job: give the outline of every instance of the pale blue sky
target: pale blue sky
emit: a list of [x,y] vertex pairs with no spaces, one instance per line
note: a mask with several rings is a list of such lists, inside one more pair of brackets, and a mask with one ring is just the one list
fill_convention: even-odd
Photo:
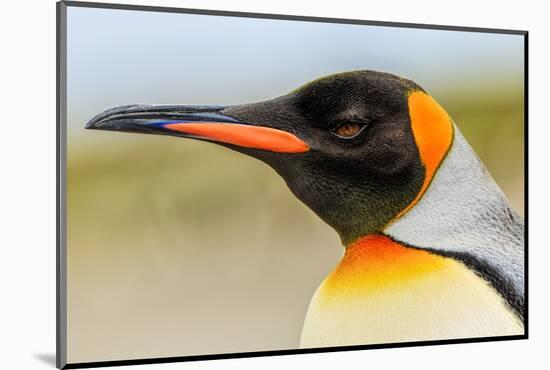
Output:
[[312,79],[332,73],[358,69],[373,69],[395,73],[414,80],[431,92],[448,88],[455,83],[505,80],[519,83],[523,81],[523,36],[511,35],[383,27],[180,14],[68,7],[68,108],[70,131],[80,128],[88,118],[105,109],[116,105],[135,103],[232,104],[262,100],[281,95]]

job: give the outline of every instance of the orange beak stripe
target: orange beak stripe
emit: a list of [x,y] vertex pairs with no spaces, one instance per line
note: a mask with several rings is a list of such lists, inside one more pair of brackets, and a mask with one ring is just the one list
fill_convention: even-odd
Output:
[[243,147],[263,150],[281,153],[301,153],[309,151],[309,145],[297,137],[290,133],[281,130],[265,127],[226,123],[205,122],[203,123],[173,123],[164,125],[165,128],[191,135],[198,138],[202,138]]

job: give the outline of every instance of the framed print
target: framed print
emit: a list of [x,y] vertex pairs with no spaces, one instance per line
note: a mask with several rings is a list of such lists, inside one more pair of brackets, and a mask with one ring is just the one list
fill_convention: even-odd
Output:
[[57,366],[68,368],[290,354],[527,338],[527,202],[527,31],[523,31],[138,6],[65,1],[58,3],[58,268]]

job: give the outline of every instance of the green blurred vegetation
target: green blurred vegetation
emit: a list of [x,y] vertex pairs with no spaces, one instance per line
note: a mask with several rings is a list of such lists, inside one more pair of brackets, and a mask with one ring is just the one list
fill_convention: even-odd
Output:
[[[283,181],[263,163],[214,145],[168,137],[142,136],[90,131],[99,149],[77,154],[78,145],[69,145],[68,179],[68,282],[70,356],[76,361],[167,356],[296,348],[306,308],[312,293],[342,253],[337,236],[319,219],[290,194]],[[118,136],[122,143],[114,147],[99,144],[109,136]]]
[[[318,284],[337,262],[342,251],[336,234],[289,193],[282,179],[263,163],[211,144],[175,138],[91,131],[83,133],[83,123],[71,122],[68,146],[68,246],[69,360],[74,362],[293,348],[297,346],[303,318],[310,298]],[[523,89],[466,89],[433,93],[437,100],[445,107],[519,212],[523,214]]]
[[443,95],[437,98],[455,121],[465,137],[484,163],[495,180],[505,193],[518,213],[523,217],[524,211],[524,113],[523,88],[519,86],[501,86],[497,85],[490,88],[478,88],[473,91],[465,87]]

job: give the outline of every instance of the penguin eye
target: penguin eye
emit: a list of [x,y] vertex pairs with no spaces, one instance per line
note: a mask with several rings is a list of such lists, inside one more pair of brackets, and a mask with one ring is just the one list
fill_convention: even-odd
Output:
[[349,139],[357,136],[367,125],[363,123],[351,122],[346,122],[337,126],[333,131],[335,135],[342,138]]

